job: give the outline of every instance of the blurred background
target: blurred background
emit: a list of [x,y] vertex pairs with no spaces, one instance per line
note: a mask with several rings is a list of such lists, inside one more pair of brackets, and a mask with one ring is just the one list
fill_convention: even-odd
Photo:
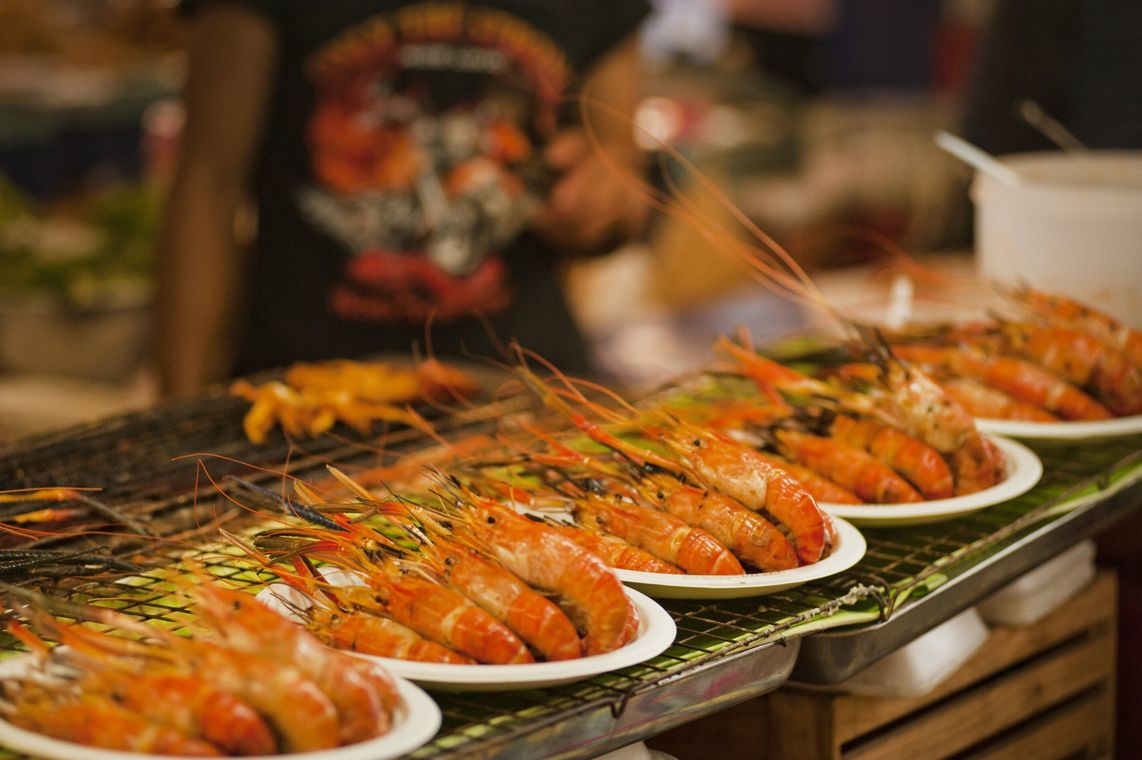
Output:
[[[879,234],[937,266],[964,267],[971,237],[967,170],[933,146],[932,133],[959,125],[978,43],[993,5],[989,0],[658,0],[640,35],[647,76],[637,119],[640,139],[657,174],[718,221],[727,236],[744,232],[728,208],[698,186],[689,164],[714,183],[746,218],[782,243],[839,299],[874,300],[864,283],[883,280],[881,248],[847,233],[854,228]],[[152,403],[155,395],[147,366],[152,246],[167,176],[179,143],[184,34],[175,0],[0,0],[0,441]],[[708,241],[674,218],[662,216],[644,241],[570,267],[566,282],[601,371],[617,382],[644,388],[707,360],[712,337],[745,323],[759,340],[797,330],[811,318],[794,304],[770,296]]]

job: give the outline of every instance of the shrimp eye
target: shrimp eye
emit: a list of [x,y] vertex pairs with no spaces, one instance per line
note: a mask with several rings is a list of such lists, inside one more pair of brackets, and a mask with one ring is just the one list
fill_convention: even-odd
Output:
[[488,524],[495,524],[496,520],[494,516],[488,516],[487,519]]
[[704,444],[703,443],[700,439],[695,439],[692,444],[696,447],[700,447]]

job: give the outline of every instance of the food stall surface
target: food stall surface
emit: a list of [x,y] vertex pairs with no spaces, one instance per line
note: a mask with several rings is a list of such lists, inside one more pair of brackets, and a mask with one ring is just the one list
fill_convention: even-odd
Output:
[[[835,662],[838,651],[858,665],[877,659],[1075,541],[1129,513],[1140,501],[1142,435],[1086,443],[1034,444],[1047,473],[1037,487],[1017,499],[945,523],[888,529],[865,529],[869,553],[856,567],[837,576],[768,596],[729,600],[667,600],[662,603],[677,623],[678,637],[665,653],[639,665],[556,688],[494,693],[434,693],[445,717],[442,729],[415,757],[591,757],[777,688],[787,679],[802,648],[802,679],[832,682],[845,675]],[[114,598],[121,611],[176,627],[185,610],[164,602],[170,578],[165,566],[185,558],[190,544],[212,573],[240,584],[263,579],[234,558],[219,555],[214,540],[220,523],[235,531],[254,520],[219,497],[203,476],[203,465],[216,482],[234,474],[276,487],[281,477],[266,473],[250,476],[250,467],[205,453],[311,476],[328,462],[374,464],[378,456],[360,440],[338,435],[292,446],[279,435],[260,448],[250,445],[241,434],[241,401],[214,395],[25,440],[0,449],[0,480],[8,488],[59,485],[100,487],[82,500],[107,535],[39,540],[29,547],[43,552],[34,572],[58,578],[55,589],[73,599]],[[460,435],[527,406],[518,397],[477,408],[435,422],[444,436]],[[99,557],[142,566],[126,583],[81,577]],[[158,553],[131,530],[179,538]],[[0,568],[4,581],[26,580],[27,564],[14,560]],[[423,440],[410,430],[391,433],[387,445],[414,447]],[[821,631],[863,623],[839,635]],[[72,559],[81,552],[88,564],[77,568]]]

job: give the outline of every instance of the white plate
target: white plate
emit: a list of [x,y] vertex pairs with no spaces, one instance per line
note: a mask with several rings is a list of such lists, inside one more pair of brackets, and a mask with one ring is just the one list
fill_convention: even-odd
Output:
[[[668,613],[653,600],[633,589],[624,588],[639,614],[639,630],[634,640],[615,651],[571,660],[506,665],[426,663],[364,655],[357,655],[381,664],[389,671],[429,688],[452,691],[501,691],[547,687],[581,680],[642,662],[660,654],[672,644],[676,633],[675,623]],[[258,598],[272,608],[282,612],[283,608],[273,597],[283,598],[296,604],[305,597],[285,584],[274,584],[259,592]],[[327,574],[326,579],[333,583],[339,582]]]
[[[428,742],[436,733],[441,723],[441,712],[437,705],[421,688],[401,678],[393,678],[402,702],[391,730],[382,737],[333,749],[301,753],[255,756],[253,760],[272,758],[279,760],[285,758],[301,760],[386,760],[404,756]],[[56,739],[18,727],[0,718],[0,746],[33,756],[61,760],[121,760],[125,758],[149,760],[179,760],[187,756],[128,752],[97,748]],[[8,679],[27,672],[35,659],[29,655],[22,655],[0,663],[0,679]]]
[[836,543],[828,556],[813,564],[781,571],[748,573],[744,575],[681,575],[616,569],[615,573],[623,582],[657,598],[688,599],[715,599],[757,596],[775,593],[836,574],[856,564],[866,553],[866,541],[854,526],[842,519],[834,519],[836,530]]
[[1042,464],[1035,453],[1022,444],[1008,439],[992,436],[992,440],[1004,454],[1006,461],[1006,478],[997,485],[968,495],[915,503],[887,504],[843,504],[821,503],[820,506],[834,516],[845,518],[859,525],[874,526],[902,526],[937,522],[952,519],[1015,498],[1034,487],[1042,475]]
[[1028,439],[1042,439],[1071,440],[1129,435],[1142,433],[1142,414],[1112,419],[1095,421],[1039,422],[993,419],[977,419],[976,424],[979,429],[990,433]]

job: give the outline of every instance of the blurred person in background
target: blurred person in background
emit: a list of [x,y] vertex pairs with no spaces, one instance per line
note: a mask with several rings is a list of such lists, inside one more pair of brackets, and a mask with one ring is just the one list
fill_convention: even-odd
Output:
[[[186,127],[159,246],[156,356],[164,395],[191,395],[213,380],[305,360],[409,350],[428,336],[435,352],[450,355],[494,353],[494,340],[515,338],[573,373],[589,369],[586,350],[564,301],[558,274],[560,254],[604,253],[641,228],[648,210],[611,167],[641,171],[629,121],[605,115],[591,121],[605,154],[601,157],[574,120],[576,91],[632,115],[638,93],[639,61],[634,32],[647,10],[645,0],[458,3],[359,0],[326,4],[261,0],[187,3],[191,21]],[[256,230],[250,257],[241,256],[235,221],[248,193],[257,210]]]

